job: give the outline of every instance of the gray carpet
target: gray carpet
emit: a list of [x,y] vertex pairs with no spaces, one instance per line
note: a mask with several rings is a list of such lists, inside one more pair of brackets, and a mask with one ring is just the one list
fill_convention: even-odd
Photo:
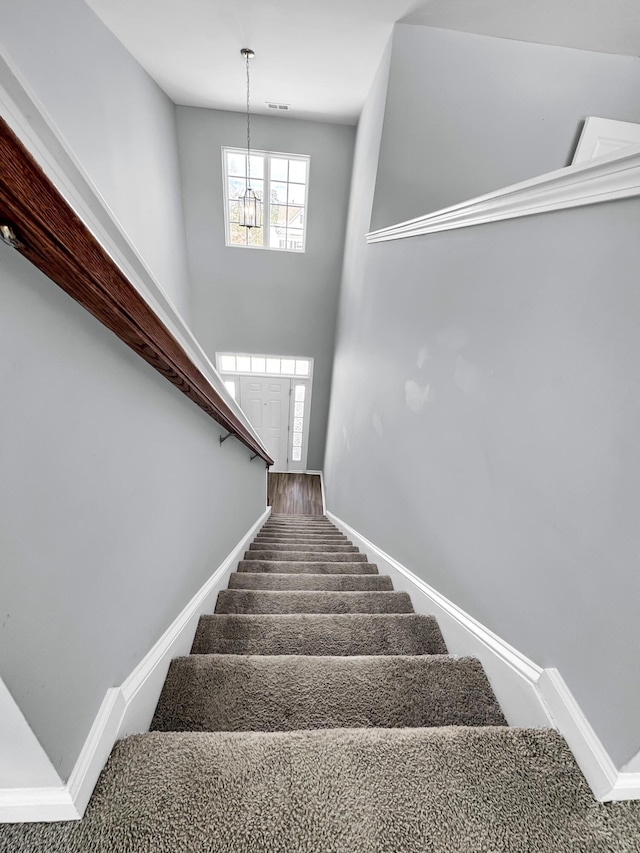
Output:
[[392,581],[389,576],[366,574],[286,574],[252,572],[235,572],[230,575],[229,589],[263,589],[280,591],[287,590],[336,591],[393,591]]
[[404,655],[447,654],[447,649],[435,617],[412,614],[298,614],[263,615],[218,614],[213,616],[205,615],[200,618],[191,653],[196,654],[224,653],[231,654],[264,654],[271,655],[302,654],[323,656],[332,655]]
[[303,550],[307,552],[342,553],[354,553],[358,551],[356,546],[342,543],[338,544],[321,543],[321,544],[310,543],[306,541],[304,543],[278,542],[272,542],[266,543],[253,541],[248,548],[253,551],[254,550],[286,551],[295,550]]
[[232,590],[227,589],[219,592],[215,609],[216,613],[379,613],[399,613],[414,612],[408,593],[400,592],[322,592],[300,591]]
[[[306,549],[286,550],[270,549],[251,549],[244,553],[244,560],[270,560],[287,561],[291,560],[300,561],[308,561],[329,562],[337,555],[329,551],[317,551]],[[345,552],[341,551],[338,555],[340,560],[344,562],[367,562],[366,555],[355,552]]]
[[289,733],[221,733],[146,734],[117,743],[84,818],[77,823],[0,827],[0,853],[637,853],[640,848],[640,803],[596,804],[563,740],[554,731],[490,728],[320,730]]
[[449,656],[356,656],[340,657],[241,655],[218,655],[192,655],[172,661],[151,728],[164,731],[268,731],[350,727],[426,727],[456,725],[476,726],[507,725],[479,661],[473,658],[456,659]]
[[360,573],[365,574],[378,574],[378,569],[376,564],[365,562],[348,562],[289,560],[253,560],[241,560],[238,565],[238,572],[298,573],[309,573],[316,574],[320,573],[337,574],[341,573],[350,574]]
[[190,656],[172,662],[152,724],[162,730],[117,743],[81,822],[0,826],[0,853],[640,853],[640,802],[601,805],[595,801],[562,738],[555,731],[508,728],[479,660],[449,656],[435,618],[415,614],[408,594],[392,591],[389,580],[358,551],[344,551],[336,528],[322,517],[273,515],[234,572],[229,589],[219,593],[215,614],[201,617]]

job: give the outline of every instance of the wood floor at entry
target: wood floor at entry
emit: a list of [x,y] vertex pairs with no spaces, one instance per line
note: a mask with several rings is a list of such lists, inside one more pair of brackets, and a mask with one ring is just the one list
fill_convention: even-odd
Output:
[[323,515],[322,495],[320,477],[319,475],[315,475],[291,473],[268,473],[268,503],[274,513],[286,513],[312,515]]

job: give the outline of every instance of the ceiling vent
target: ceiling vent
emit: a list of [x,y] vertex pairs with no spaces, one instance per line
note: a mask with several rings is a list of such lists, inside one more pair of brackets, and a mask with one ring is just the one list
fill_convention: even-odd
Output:
[[290,111],[291,109],[290,104],[284,104],[273,102],[266,102],[266,106],[271,110],[280,111]]

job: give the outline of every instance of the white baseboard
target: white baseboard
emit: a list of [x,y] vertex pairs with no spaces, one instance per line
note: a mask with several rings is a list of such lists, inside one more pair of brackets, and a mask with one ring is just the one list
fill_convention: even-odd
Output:
[[563,735],[596,799],[603,801],[640,799],[640,773],[620,771],[615,765],[558,671],[552,668],[543,669],[507,643],[331,512],[326,511],[327,517],[379,566],[380,573],[391,575],[395,589],[410,592],[416,612],[436,615],[449,652],[456,655],[472,655],[480,659],[509,724],[520,727],[554,727]]
[[557,669],[548,668],[543,671],[538,686],[541,696],[551,713],[557,728],[566,740],[595,796],[599,801],[611,801],[640,799],[640,772],[626,772],[617,768]]
[[272,510],[268,508],[208,580],[195,595],[140,663],[120,686],[108,690],[67,784],[58,786],[9,788],[0,789],[0,823],[79,820],[83,815],[99,776],[117,739],[130,734],[147,731],[157,704],[171,658],[189,653],[200,615],[211,610],[218,591],[227,585],[229,575]]

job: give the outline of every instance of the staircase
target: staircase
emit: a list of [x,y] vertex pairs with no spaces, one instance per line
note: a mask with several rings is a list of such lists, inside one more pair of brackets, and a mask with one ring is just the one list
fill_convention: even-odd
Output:
[[409,595],[400,591],[324,517],[273,515],[261,530],[216,603],[215,614],[201,617],[190,655],[172,661],[149,733],[118,742],[81,823],[0,827],[0,851],[58,853],[318,853],[507,853],[640,851],[640,811],[635,803],[596,804],[561,737],[554,731],[509,728],[478,659],[449,656],[435,618],[414,613]]

